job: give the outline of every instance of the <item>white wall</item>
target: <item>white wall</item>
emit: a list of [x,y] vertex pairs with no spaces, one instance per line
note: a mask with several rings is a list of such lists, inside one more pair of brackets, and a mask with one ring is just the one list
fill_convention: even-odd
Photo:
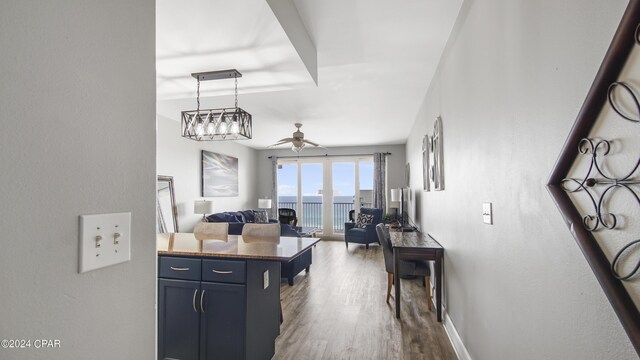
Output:
[[[381,145],[379,146],[334,147],[325,149],[319,148],[305,148],[300,154],[300,156],[308,156],[341,155],[364,154],[372,154],[376,152],[389,152],[392,154],[387,157],[387,189],[400,187],[405,185],[405,169],[406,161],[404,145]],[[262,177],[258,183],[258,197],[270,197],[273,184],[272,179],[271,159],[267,158],[270,156],[287,157],[296,156],[296,154],[288,148],[286,149],[271,149],[258,151],[258,173]]]
[[206,150],[238,158],[238,175],[239,195],[234,197],[221,197],[205,198],[214,201],[214,212],[245,210],[243,209],[257,209],[256,185],[263,174],[256,172],[256,163],[257,151],[241,144],[241,142],[219,141],[208,141],[198,142],[181,137],[180,122],[158,115],[157,160],[158,174],[173,176],[174,180],[176,203],[178,211],[178,225],[181,232],[191,232],[195,224],[203,215],[193,214],[193,206],[194,200],[204,199],[201,195],[201,150]]
[[[411,183],[418,195],[419,224],[445,247],[446,308],[471,357],[478,359],[635,359],[636,355],[615,314],[545,188],[545,184],[566,137],[597,71],[626,5],[626,1],[571,0],[567,1],[478,0],[465,3],[436,76],[425,98],[406,146],[407,156],[413,169]],[[421,192],[421,138],[432,131],[434,118],[438,115],[443,117],[445,176],[445,192]],[[483,225],[481,213],[483,202],[493,202],[494,225]]]
[[[117,1],[73,0],[57,2],[23,0],[0,2],[0,199],[2,206],[0,216],[1,241],[0,262],[0,339],[60,339],[60,349],[30,349],[0,349],[0,359],[153,359],[155,352],[156,253],[155,245],[155,34],[153,1]],[[82,274],[78,273],[79,214],[132,212],[131,262]]]

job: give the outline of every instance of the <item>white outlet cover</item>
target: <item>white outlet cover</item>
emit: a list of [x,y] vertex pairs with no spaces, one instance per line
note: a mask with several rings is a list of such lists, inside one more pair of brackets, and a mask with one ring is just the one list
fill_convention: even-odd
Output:
[[124,213],[98,214],[80,216],[80,238],[79,261],[79,272],[81,273],[129,261],[130,255],[131,212]]

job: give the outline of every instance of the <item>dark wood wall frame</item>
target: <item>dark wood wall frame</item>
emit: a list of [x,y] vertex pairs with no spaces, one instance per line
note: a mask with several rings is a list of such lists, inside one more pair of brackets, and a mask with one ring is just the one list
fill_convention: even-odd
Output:
[[547,187],[549,192],[559,209],[571,232],[589,264],[631,341],[638,355],[640,355],[640,312],[621,281],[612,274],[610,263],[591,232],[584,227],[582,217],[561,184],[568,174],[579,153],[577,151],[580,141],[588,136],[596,122],[601,111],[607,102],[607,93],[609,85],[617,81],[622,70],[636,42],[636,30],[640,23],[640,0],[630,0],[621,21],[594,81],[560,154],[548,182]]

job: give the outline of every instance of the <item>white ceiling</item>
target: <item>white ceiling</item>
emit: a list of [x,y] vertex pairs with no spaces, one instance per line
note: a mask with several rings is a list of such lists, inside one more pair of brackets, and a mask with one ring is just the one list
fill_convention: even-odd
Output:
[[[463,0],[294,0],[295,8],[317,50],[317,85],[266,0],[157,0],[157,78],[158,114],[179,121],[180,111],[195,109],[196,82],[189,73],[237,68],[244,75],[239,81],[239,106],[253,115],[253,139],[242,143],[255,148],[263,148],[292,133],[296,122],[304,123],[302,130],[308,139],[329,147],[405,143]],[[219,80],[201,83],[201,108],[233,107],[233,80]]]

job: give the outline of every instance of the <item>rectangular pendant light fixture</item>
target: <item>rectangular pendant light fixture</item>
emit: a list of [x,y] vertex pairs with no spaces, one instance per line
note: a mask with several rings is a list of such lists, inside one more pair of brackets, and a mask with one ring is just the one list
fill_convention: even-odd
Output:
[[[190,74],[197,80],[197,109],[190,111],[182,111],[181,116],[181,129],[183,137],[198,141],[235,140],[252,139],[252,115],[238,107],[237,92],[237,81],[238,77],[243,77],[241,73],[234,69],[230,70],[214,71]],[[207,109],[200,109],[200,82],[204,81],[226,79],[235,78],[235,106],[231,108]]]

